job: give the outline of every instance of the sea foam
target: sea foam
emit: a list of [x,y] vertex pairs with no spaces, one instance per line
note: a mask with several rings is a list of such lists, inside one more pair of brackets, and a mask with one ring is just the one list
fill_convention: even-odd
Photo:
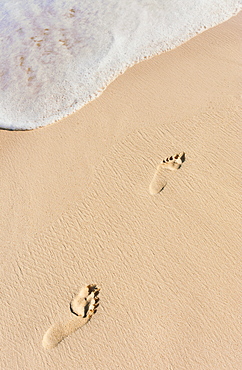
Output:
[[0,127],[13,130],[18,129],[25,130],[47,125],[75,111],[101,94],[106,86],[131,65],[154,55],[174,48],[201,32],[228,19],[241,9],[241,0],[81,0],[21,0],[17,1],[1,0],[0,19]]

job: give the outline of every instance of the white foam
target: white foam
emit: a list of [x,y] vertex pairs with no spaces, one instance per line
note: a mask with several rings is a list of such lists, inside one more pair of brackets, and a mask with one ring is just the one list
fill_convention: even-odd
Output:
[[31,129],[49,124],[75,111],[99,95],[110,82],[129,67],[145,58],[174,48],[204,30],[225,21],[241,9],[241,0],[94,0],[72,0],[24,0],[16,1],[2,0],[0,11],[0,87],[0,127],[11,129]]

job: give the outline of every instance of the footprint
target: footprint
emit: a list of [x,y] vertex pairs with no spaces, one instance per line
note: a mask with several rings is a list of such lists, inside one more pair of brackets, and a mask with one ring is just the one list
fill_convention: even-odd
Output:
[[98,300],[97,296],[100,290],[96,285],[87,285],[89,286],[84,286],[79,292],[72,300],[70,304],[70,309],[72,313],[78,316],[82,316],[84,318],[86,317],[88,313],[92,308],[91,309],[94,300],[96,305],[98,301]]
[[181,152],[181,153],[175,155],[167,158],[162,161],[158,166],[155,174],[150,184],[149,189],[150,194],[153,195],[157,194],[163,190],[167,183],[167,171],[165,170],[172,170],[170,171],[178,170],[181,166],[182,164],[185,160],[185,152]]
[[86,324],[91,318],[96,311],[98,304],[99,298],[97,297],[99,293],[100,289],[95,285],[89,285],[83,287],[80,291],[72,300],[70,306],[71,312],[77,316],[65,321],[56,323],[51,326],[44,335],[42,342],[43,347],[46,349],[51,349],[55,347],[66,337],[73,333],[80,328]]

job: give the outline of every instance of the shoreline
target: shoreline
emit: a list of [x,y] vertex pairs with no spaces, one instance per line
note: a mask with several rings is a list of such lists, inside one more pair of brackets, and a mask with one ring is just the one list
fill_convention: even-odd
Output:
[[[20,56],[23,52],[19,47],[18,38],[13,38],[10,45],[14,43],[13,49],[7,53],[12,64],[12,72],[3,71],[3,94],[1,98],[2,105],[1,124],[4,128],[29,129],[40,126],[44,126],[56,122],[80,109],[90,102],[95,100],[107,87],[112,82],[129,68],[140,62],[151,58],[164,52],[173,50],[203,32],[219,25],[239,13],[239,5],[225,4],[216,5],[213,3],[201,8],[199,15],[195,16],[198,11],[198,7],[190,7],[191,14],[182,7],[177,8],[173,3],[169,12],[173,13],[177,22],[168,21],[166,26],[166,17],[161,8],[157,7],[160,17],[156,18],[155,13],[147,7],[147,19],[144,16],[144,23],[140,22],[140,29],[144,26],[143,46],[137,47],[135,37],[128,38],[129,42],[124,41],[119,44],[119,51],[114,41],[106,55],[93,65],[91,61],[100,58],[100,51],[108,46],[104,43],[102,47],[96,49],[97,55],[89,60],[88,73],[81,59],[77,58],[71,73],[68,74],[72,61],[72,52],[77,55],[84,55],[77,50],[81,35],[75,41],[75,32],[78,35],[78,26],[72,36],[72,41],[66,46],[62,39],[56,40],[49,29],[43,29],[33,26],[33,32],[43,38],[36,44],[35,36],[28,32],[26,27],[20,28],[25,38],[26,54]],[[58,52],[50,56],[48,49],[49,42],[56,44]],[[77,12],[71,16],[73,22],[81,22],[81,12]],[[119,37],[119,25],[113,29],[113,40]],[[6,32],[18,35],[18,30],[11,30],[7,28]],[[42,61],[34,68],[35,58]],[[67,37],[70,30],[65,30],[63,37]],[[28,55],[35,51],[32,60]],[[152,18],[153,20],[150,30],[148,25]],[[3,59],[2,64],[7,65],[8,61]],[[90,12],[95,11],[95,7],[91,6]],[[130,27],[135,23],[135,18],[133,22],[129,22]],[[107,37],[106,41],[108,45],[111,40]],[[11,25],[11,16],[7,24]],[[84,54],[89,51],[84,47]],[[142,15],[146,14],[146,10],[144,8]],[[90,38],[90,47],[92,49],[92,42]],[[184,22],[186,26],[178,25]],[[104,35],[110,34],[105,30]],[[63,13],[63,22],[66,17]],[[54,20],[58,25],[58,19]],[[69,61],[65,64],[65,58]],[[28,39],[32,40],[29,45]],[[147,27],[148,32],[144,32]],[[173,24],[177,23],[177,27]]]

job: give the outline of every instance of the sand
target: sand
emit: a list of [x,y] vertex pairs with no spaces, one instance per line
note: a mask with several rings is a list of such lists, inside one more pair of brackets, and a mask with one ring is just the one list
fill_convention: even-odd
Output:
[[[149,369],[238,370],[241,364],[241,284],[240,280],[241,268],[241,186],[240,177],[241,151],[240,126],[241,118],[240,71],[242,13],[224,23],[207,31],[174,50],[136,65],[112,83],[101,96],[78,112],[59,122],[44,128],[27,132],[0,131],[1,159],[1,314],[1,369],[112,369]],[[99,307],[90,321],[51,350],[43,349],[42,342],[44,334],[54,324],[75,318],[70,309],[71,299],[84,284],[96,284],[101,288]],[[149,194],[149,187],[157,167],[162,160],[181,152],[187,153],[179,171],[170,171],[166,185],[160,193],[153,195]]]

